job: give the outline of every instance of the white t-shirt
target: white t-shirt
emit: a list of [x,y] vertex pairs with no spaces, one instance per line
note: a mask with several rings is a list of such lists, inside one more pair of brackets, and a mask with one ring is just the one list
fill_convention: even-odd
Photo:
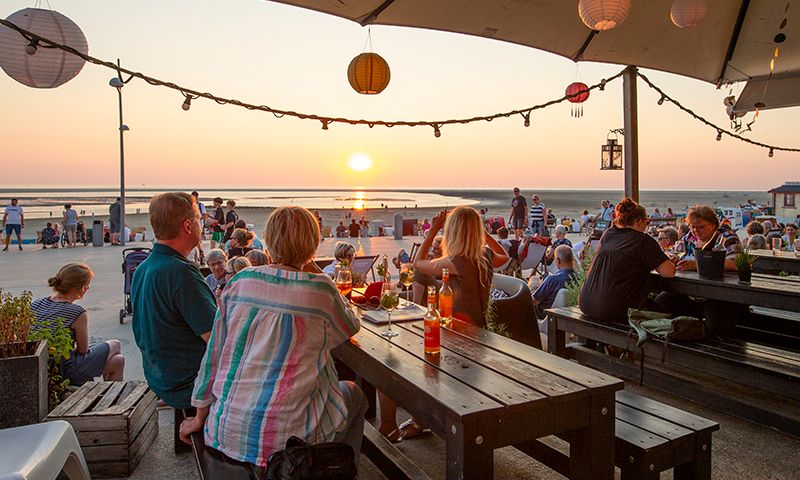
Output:
[[6,224],[21,224],[21,218],[23,214],[23,208],[19,206],[8,205],[5,209],[6,219]]
[[200,221],[203,226],[205,225],[205,221],[204,217],[206,214],[206,208],[204,204],[198,200],[197,204],[201,219]]

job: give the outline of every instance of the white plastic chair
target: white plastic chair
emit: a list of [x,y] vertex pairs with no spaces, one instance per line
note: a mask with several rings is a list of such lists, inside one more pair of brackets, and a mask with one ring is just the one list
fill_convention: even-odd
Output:
[[0,480],[55,480],[62,471],[71,480],[90,480],[91,478],[77,438],[71,425],[63,420],[42,423],[0,430]]
[[[567,306],[568,294],[568,290],[565,288],[563,288],[558,291],[551,307],[552,308],[559,308]],[[547,334],[547,318],[538,320],[539,331],[546,336]]]

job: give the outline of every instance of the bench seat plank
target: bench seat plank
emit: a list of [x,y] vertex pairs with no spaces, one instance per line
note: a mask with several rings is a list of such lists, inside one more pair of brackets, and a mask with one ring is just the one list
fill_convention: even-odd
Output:
[[687,429],[698,432],[707,430],[714,431],[719,429],[719,424],[715,422],[671,406],[627,391],[622,390],[616,393],[616,401],[620,404],[633,408],[673,423]]

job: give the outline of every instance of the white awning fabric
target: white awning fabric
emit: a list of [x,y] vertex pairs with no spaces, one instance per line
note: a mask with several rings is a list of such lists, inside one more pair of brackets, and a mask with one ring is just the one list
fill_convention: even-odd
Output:
[[[691,77],[717,84],[740,81],[768,75],[775,48],[780,47],[779,56],[775,63],[775,73],[800,72],[800,9],[797,4],[787,9],[789,0],[707,0],[708,14],[700,24],[690,28],[679,28],[670,21],[671,0],[634,0],[628,18],[613,30],[594,32],[584,25],[578,15],[576,0],[271,0],[339,16],[365,25],[376,24],[425,28],[485,37],[528,46],[560,55],[576,61],[582,60],[644,67]],[[775,36],[782,32],[787,40],[776,44]]]
[[741,93],[733,109],[734,113],[741,114],[756,110],[756,103],[762,103],[758,110],[800,106],[800,73],[785,73],[774,76],[767,82],[767,77],[761,77],[750,79]]

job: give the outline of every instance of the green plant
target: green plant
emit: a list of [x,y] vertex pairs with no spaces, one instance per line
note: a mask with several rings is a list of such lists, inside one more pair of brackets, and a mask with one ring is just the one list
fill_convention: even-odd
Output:
[[48,347],[48,368],[49,372],[48,379],[49,406],[51,410],[63,401],[68,386],[70,381],[62,376],[61,367],[62,360],[69,358],[74,346],[74,341],[69,327],[64,325],[62,318],[57,318],[47,326],[34,324],[28,336],[29,341],[46,340]]
[[30,347],[27,343],[29,330],[34,320],[34,315],[31,309],[32,293],[25,290],[18,296],[0,291],[0,358],[5,358],[23,356],[30,353]]
[[490,332],[510,338],[510,333],[506,324],[500,324],[496,323],[496,317],[495,300],[492,298],[490,298],[487,304],[486,317],[486,329]]
[[567,302],[568,306],[577,306],[580,293],[590,267],[593,255],[592,249],[584,248],[584,256],[582,260],[580,260],[580,269],[575,274],[574,278],[566,284],[567,292]]
[[754,263],[757,257],[742,249],[737,252],[734,258],[734,262],[738,270],[751,271]]

